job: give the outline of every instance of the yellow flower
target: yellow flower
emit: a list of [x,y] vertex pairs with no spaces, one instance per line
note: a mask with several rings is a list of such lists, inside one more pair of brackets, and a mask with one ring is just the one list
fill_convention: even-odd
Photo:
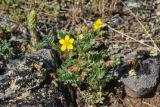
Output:
[[74,49],[73,48],[74,39],[72,37],[71,39],[69,35],[66,35],[64,39],[60,39],[59,42],[62,46],[61,47],[61,51],[70,50]]
[[95,31],[103,27],[103,24],[101,19],[97,19],[93,26],[93,30]]

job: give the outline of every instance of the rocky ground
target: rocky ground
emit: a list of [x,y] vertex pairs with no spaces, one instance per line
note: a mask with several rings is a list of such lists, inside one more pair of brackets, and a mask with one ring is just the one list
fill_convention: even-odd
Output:
[[54,73],[58,65],[57,66],[56,60],[51,53],[51,50],[47,49],[43,49],[35,53],[26,55],[23,59],[17,60],[13,60],[4,67],[4,72],[0,76],[1,85],[0,98],[1,102],[0,105],[3,106],[49,106],[53,107],[70,106],[76,106],[76,103],[74,97],[75,97],[73,89],[68,87],[69,86],[65,86],[61,83],[56,82],[56,78],[53,76],[55,75],[50,73]]
[[[86,107],[93,106],[85,104],[84,99],[82,99],[82,94],[73,87],[64,84],[57,79],[56,70],[61,63],[59,55],[48,47],[45,48],[33,53],[26,53],[26,44],[23,43],[29,39],[30,35],[26,26],[25,21],[20,24],[16,24],[10,19],[10,15],[5,13],[2,8],[0,15],[0,23],[6,27],[6,28],[10,28],[9,31],[0,31],[0,38],[4,40],[6,39],[10,41],[13,48],[14,55],[12,59],[8,60],[0,59],[0,106],[4,107],[8,107],[12,106],[21,107],[25,106],[42,107]],[[97,105],[97,107],[144,107],[160,107],[160,57],[157,52],[153,51],[150,47],[146,47],[140,43],[123,35],[114,32],[108,28],[104,28],[105,33],[102,38],[102,42],[109,45],[110,53],[113,57],[114,56],[121,58],[122,63],[114,68],[109,72],[116,78],[107,84],[104,90],[105,101],[103,105]],[[111,12],[111,16],[109,17],[110,13],[107,8],[105,12],[105,17],[107,24],[112,22],[111,27],[112,27],[133,37],[140,41],[152,46],[152,43],[150,39],[144,32],[144,30],[140,24],[128,9],[126,6],[130,8],[137,16],[151,34],[157,45],[159,46],[159,26],[160,22],[159,15],[159,1],[151,0],[150,1],[144,0],[123,0],[123,3],[119,1]],[[59,16],[55,18],[52,16],[46,18],[46,14],[42,13],[39,14],[39,20],[37,31],[41,38],[49,34],[55,34],[54,30],[59,29],[71,30],[75,28],[78,30],[76,31],[82,30],[81,27],[83,25],[90,27],[93,22],[97,18],[96,14],[90,15],[86,15],[88,10],[86,9],[81,17],[69,17],[72,15],[69,11],[68,4],[63,2],[59,1],[61,7]],[[134,61],[138,61],[136,60],[140,61],[138,67],[134,68]],[[28,9],[22,5],[24,14]],[[28,5],[28,1],[26,5]]]

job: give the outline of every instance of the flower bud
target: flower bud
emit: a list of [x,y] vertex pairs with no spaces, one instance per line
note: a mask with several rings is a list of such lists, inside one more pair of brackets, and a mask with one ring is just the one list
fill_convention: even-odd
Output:
[[35,29],[37,25],[37,14],[35,10],[31,10],[31,11],[28,15],[27,20],[28,18],[28,28],[31,29]]

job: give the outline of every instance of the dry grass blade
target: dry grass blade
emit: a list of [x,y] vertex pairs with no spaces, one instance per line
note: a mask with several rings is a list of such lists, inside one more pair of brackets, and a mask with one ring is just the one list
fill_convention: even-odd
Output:
[[[138,43],[136,41],[130,40],[122,41],[116,40],[118,41],[114,40],[116,41],[109,41],[109,43]],[[143,40],[142,39],[143,43],[151,43],[153,41],[149,40]],[[153,40],[156,42],[160,42],[160,40]]]
[[121,1],[122,3],[126,8],[132,15],[137,21],[141,26],[146,34],[148,35],[146,36],[150,36],[149,37],[152,42],[154,46],[155,49],[156,47],[156,51],[157,49],[160,53],[160,50],[154,40],[152,38],[150,33],[149,35],[149,33],[144,26],[140,21],[137,16],[133,13],[131,9],[130,9],[125,5],[126,4]]
[[105,0],[99,0],[99,8],[98,6],[99,10],[99,11],[102,16],[103,17],[104,17],[105,5]]
[[142,103],[150,107],[157,107],[159,106],[155,106],[146,102],[143,101]]
[[[132,37],[128,35],[117,30],[108,25],[108,27],[110,30],[122,35],[123,36],[124,36],[137,42],[143,45],[157,50],[157,48],[153,46],[151,46],[143,42]],[[159,49],[158,51],[160,52]]]

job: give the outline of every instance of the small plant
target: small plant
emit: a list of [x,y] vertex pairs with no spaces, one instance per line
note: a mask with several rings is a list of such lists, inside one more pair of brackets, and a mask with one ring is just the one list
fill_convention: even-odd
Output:
[[[38,1],[34,4],[36,9],[39,11],[43,12],[49,16],[54,16],[55,17],[59,15],[60,5],[57,0],[51,1],[37,0]],[[37,7],[38,5],[38,9]]]
[[8,42],[5,40],[0,40],[0,59],[4,59],[11,58],[13,55],[13,48],[12,50],[10,42]]
[[[108,67],[104,61],[103,59],[107,56],[107,49],[105,48],[102,50],[92,50],[93,48],[97,48],[96,43],[96,38],[100,35],[101,31],[100,30],[103,26],[104,25],[100,18],[94,23],[93,28],[93,30],[84,32],[80,35],[76,34],[70,34],[66,32],[66,35],[63,31],[63,34],[60,39],[59,42],[62,46],[61,45],[61,50],[64,57],[63,62],[61,66],[58,70],[58,78],[66,84],[69,84],[75,87],[80,90],[82,84],[87,84],[86,91],[88,93],[84,94],[86,95],[85,100],[91,104],[103,103],[104,98],[102,94],[102,89],[106,84],[108,82],[112,79],[112,77],[108,72]],[[71,35],[73,38],[69,36],[67,35]]]
[[28,18],[28,27],[30,31],[31,37],[31,42],[32,46],[35,46],[37,44],[38,40],[37,31],[36,33],[37,21],[37,14],[35,10],[31,10],[29,14],[28,15],[27,20]]
[[24,22],[26,19],[25,12],[22,12],[21,6],[22,6],[25,1],[26,0],[1,0],[0,3],[0,10],[2,11],[6,11],[4,12],[9,14],[9,19],[13,21],[14,23],[19,24],[22,22]]
[[[42,3],[44,6],[44,11],[45,11],[49,14],[47,15],[53,15],[54,17],[58,16],[60,8],[59,3],[55,1],[53,1],[55,2],[51,4],[49,3]],[[47,10],[48,11],[46,11],[46,10]]]
[[108,58],[108,50],[105,46],[103,49],[99,50],[98,47],[98,43],[97,39],[101,34],[102,33],[100,29],[104,26],[104,24],[101,19],[98,19],[93,25],[93,30],[87,30],[83,32],[80,34],[74,31],[64,32],[66,31],[58,31],[57,33],[57,37],[59,41],[59,43],[55,43],[55,41],[54,36],[48,36],[44,37],[42,41],[38,42],[37,47],[37,48],[41,48],[49,46],[52,46],[52,48],[61,54],[62,63],[60,67],[58,68],[57,73],[58,76],[60,80],[64,82],[64,84],[69,84],[73,86],[79,90],[81,90],[81,85],[84,84],[87,86],[85,89],[86,94],[84,95],[86,102],[92,104],[103,103],[104,97],[102,93],[102,89],[106,84],[108,82],[112,79],[112,77],[109,73],[109,68],[113,66],[109,64],[107,64],[104,60],[107,56]]
[[[96,92],[98,93],[93,92],[91,93],[86,93],[86,97],[87,95],[86,100],[89,100],[88,102],[91,102],[93,104],[99,103],[103,103],[104,98],[102,94],[102,92]],[[89,99],[93,99],[91,100]]]
[[[9,28],[5,26],[1,23],[0,24],[1,24],[0,27],[0,34],[6,33],[11,31],[10,28]],[[1,35],[0,37],[3,37],[5,35]]]
[[41,39],[43,40],[41,40],[35,44],[34,48],[37,49],[47,48],[51,48],[57,51],[58,52],[60,52],[60,50],[56,44],[54,43],[55,39],[53,35],[48,35],[43,38]]

